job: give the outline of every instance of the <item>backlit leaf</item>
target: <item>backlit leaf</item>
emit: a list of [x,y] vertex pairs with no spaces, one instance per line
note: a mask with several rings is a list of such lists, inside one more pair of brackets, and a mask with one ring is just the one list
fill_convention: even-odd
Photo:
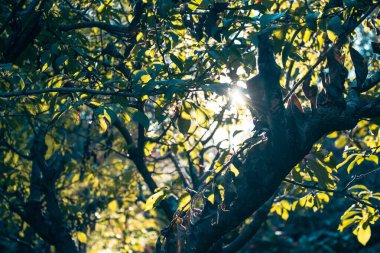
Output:
[[88,243],[87,242],[87,237],[85,233],[79,231],[78,233],[77,231],[77,235],[78,241],[84,244]]
[[369,225],[367,225],[364,229],[361,225],[358,229],[357,234],[357,238],[360,243],[365,246],[368,242],[371,236],[371,229]]

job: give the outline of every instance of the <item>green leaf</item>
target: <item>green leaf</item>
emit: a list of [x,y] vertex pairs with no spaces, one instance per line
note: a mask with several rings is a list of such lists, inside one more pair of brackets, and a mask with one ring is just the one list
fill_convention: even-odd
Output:
[[230,84],[226,83],[209,83],[202,86],[202,89],[206,91],[212,92],[218,95],[224,95],[228,94],[228,90],[230,86]]
[[55,60],[55,64],[58,66],[62,66],[60,67],[67,65],[68,63],[68,61],[69,57],[65,55],[59,57]]
[[338,36],[344,32],[344,30],[343,26],[341,22],[341,20],[338,16],[334,16],[329,20],[327,25],[327,29],[331,31],[336,35]]
[[350,49],[350,55],[354,65],[356,78],[357,83],[359,86],[364,83],[367,77],[368,73],[368,67],[366,59],[356,50],[351,46]]
[[182,116],[182,113],[180,117],[178,117],[177,122],[178,127],[179,131],[183,134],[187,134],[189,129],[190,129],[191,125],[191,120]]
[[181,59],[175,55],[174,54],[170,54],[170,58],[181,71],[183,71],[183,63]]
[[290,41],[290,43],[286,43],[282,52],[282,63],[284,68],[286,67],[286,63],[290,53],[291,53],[292,45],[294,41],[297,37],[297,35],[304,29],[299,29],[295,31]]
[[150,121],[148,117],[141,111],[137,111],[133,114],[132,119],[133,121],[137,122],[143,126],[144,126],[145,129],[148,130],[150,125]]
[[309,163],[314,173],[314,174],[317,178],[320,185],[328,186],[329,185],[333,185],[333,181],[330,176],[329,171],[328,173],[327,169],[317,162],[313,160],[308,160]]
[[312,12],[314,13],[310,13],[306,15],[306,25],[312,30],[317,30],[317,21],[320,14],[320,12]]
[[260,23],[263,28],[265,27],[273,21],[277,20],[284,16],[287,13],[285,12],[281,12],[283,13],[273,14],[263,14],[260,19]]

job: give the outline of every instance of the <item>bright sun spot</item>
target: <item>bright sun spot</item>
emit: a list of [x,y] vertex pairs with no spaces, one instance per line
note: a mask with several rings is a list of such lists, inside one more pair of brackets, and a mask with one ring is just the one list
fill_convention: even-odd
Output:
[[231,98],[233,104],[238,105],[244,105],[245,103],[246,98],[245,97],[242,93],[240,89],[236,88],[232,90],[230,94],[230,98]]
[[231,99],[233,104],[238,105],[238,106],[245,105],[246,103],[247,98],[243,93],[246,88],[246,83],[242,81],[238,81],[235,88],[233,88],[230,94],[230,99]]

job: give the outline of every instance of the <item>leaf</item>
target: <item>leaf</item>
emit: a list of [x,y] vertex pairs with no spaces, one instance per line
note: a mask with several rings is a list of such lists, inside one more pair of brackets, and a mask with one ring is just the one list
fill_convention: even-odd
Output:
[[147,83],[152,79],[150,75],[148,74],[144,75],[142,75],[140,79],[143,83]]
[[373,52],[380,55],[380,43],[375,42],[371,42],[371,44]]
[[379,159],[377,155],[371,155],[365,158],[367,159],[364,160],[375,162],[373,163],[377,164],[379,163]]
[[170,58],[178,68],[182,71],[183,71],[183,63],[181,59],[175,55],[174,54],[170,54]]
[[236,178],[239,174],[239,171],[232,162],[230,166],[230,171],[234,173],[233,174],[235,175]]
[[212,92],[218,95],[224,95],[228,94],[228,90],[230,86],[230,84],[226,83],[219,83],[213,82],[215,83],[210,83],[203,85],[202,84],[202,89],[206,91]]
[[360,226],[357,232],[357,238],[360,243],[364,246],[366,245],[369,240],[371,236],[371,229],[369,225],[367,225],[366,228],[363,228],[363,226]]
[[148,117],[141,111],[137,111],[133,114],[132,119],[133,121],[137,122],[143,126],[144,126],[145,129],[148,130],[150,125],[150,121]]
[[338,228],[338,231],[343,232],[344,229],[349,227],[353,225],[356,220],[357,222],[357,218],[352,218],[350,219],[346,219],[341,221],[341,223]]
[[183,134],[187,134],[189,129],[190,129],[191,125],[191,120],[181,115],[183,115],[182,112],[180,117],[178,117],[177,122],[178,127],[179,131]]
[[137,42],[141,40],[142,37],[143,39],[143,33],[141,32],[136,35],[136,40]]
[[49,67],[48,63],[45,63],[42,67],[41,71],[43,72]]
[[325,193],[320,192],[322,193],[317,193],[317,195],[316,195],[318,199],[322,202],[327,203],[329,202],[329,196]]
[[334,34],[338,36],[344,32],[343,25],[342,27],[341,19],[337,16],[333,16],[328,22],[327,26],[327,30],[329,30],[333,32]]
[[101,129],[101,131],[99,132],[103,133],[107,130],[108,126],[104,115],[98,115],[99,124]]
[[87,242],[87,237],[85,233],[78,231],[77,234],[78,241],[84,244],[88,243]]
[[25,83],[22,77],[17,75],[16,78],[18,79],[18,83],[23,91],[24,87],[25,89]]
[[366,59],[356,50],[352,47],[350,47],[350,55],[354,65],[356,78],[358,85],[363,84],[365,81],[367,77],[368,73],[368,67]]
[[164,199],[165,195],[164,191],[162,190],[160,190],[149,197],[146,202],[144,211],[147,211],[153,209],[155,207]]
[[115,200],[111,201],[108,205],[108,207],[112,212],[116,212],[116,211],[118,207],[118,205],[117,200]]
[[314,13],[310,13],[306,15],[306,25],[312,30],[317,30],[317,21],[320,14],[319,12],[312,12]]
[[355,165],[361,157],[360,156],[356,156],[354,160],[350,162],[349,166],[347,168],[347,172],[349,175],[352,169],[353,169]]
[[186,6],[192,11],[193,11],[201,4],[203,0],[193,0]]
[[344,148],[347,143],[347,137],[343,135],[340,135],[338,139],[334,142],[334,144],[337,149],[341,149]]
[[260,23],[263,28],[269,24],[273,21],[274,21],[281,18],[282,17],[287,13],[285,12],[281,12],[283,13],[273,14],[263,14],[260,19]]
[[328,170],[320,164],[319,163],[312,160],[308,160],[309,163],[314,173],[314,174],[318,180],[318,183],[327,187],[328,185],[332,185],[333,184],[333,180],[331,178]]
[[357,154],[351,154],[345,158],[345,160],[336,166],[337,169],[341,168],[343,166],[353,158],[357,156]]
[[299,29],[295,31],[289,43],[286,43],[282,52],[282,63],[284,68],[286,67],[286,63],[289,55],[291,52],[292,45],[294,41],[297,37],[298,33],[302,31],[302,29]]
[[111,109],[109,108],[105,108],[104,111],[104,116],[108,121],[111,124],[117,120],[117,116],[115,112]]

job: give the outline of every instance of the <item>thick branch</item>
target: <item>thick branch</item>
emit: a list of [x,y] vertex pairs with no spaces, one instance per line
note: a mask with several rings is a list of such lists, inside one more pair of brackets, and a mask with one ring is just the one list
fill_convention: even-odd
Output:
[[[30,193],[29,200],[25,207],[26,212],[22,217],[25,221],[29,223],[34,230],[45,240],[56,247],[59,252],[66,253],[74,253],[78,252],[64,219],[55,190],[55,182],[50,175],[57,171],[56,166],[60,167],[63,166],[62,159],[57,158],[54,166],[48,167],[48,166],[44,158],[47,148],[45,141],[46,129],[39,129],[36,134],[33,142],[32,153],[33,161],[30,188]],[[47,210],[46,214],[43,214],[41,202],[42,191],[47,204]]]
[[365,92],[372,88],[380,82],[380,70],[378,71],[370,77],[366,79],[366,81],[362,84],[362,88],[360,92]]

